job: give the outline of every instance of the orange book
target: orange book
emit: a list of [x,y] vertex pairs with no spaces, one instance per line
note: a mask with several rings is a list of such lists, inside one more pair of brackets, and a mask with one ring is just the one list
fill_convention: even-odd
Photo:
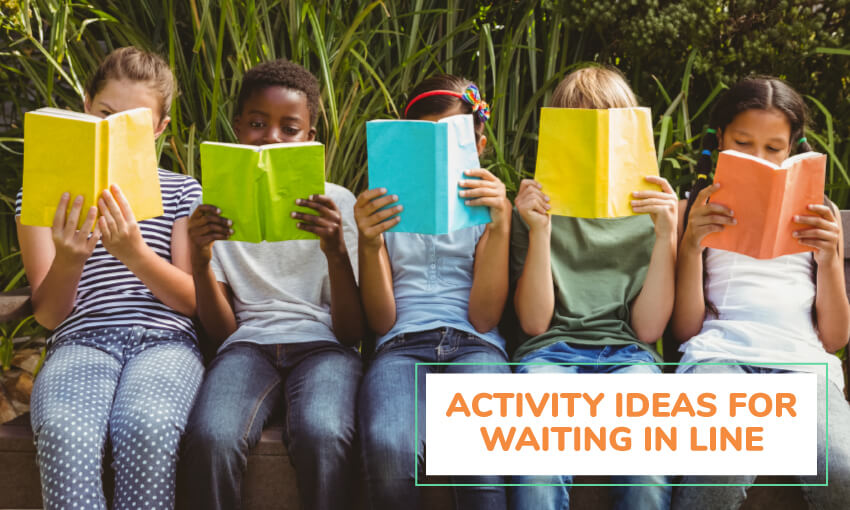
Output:
[[711,195],[710,201],[733,209],[736,225],[728,225],[720,232],[708,234],[702,241],[702,246],[732,251],[760,259],[776,258],[783,255],[813,251],[811,247],[805,246],[792,236],[792,232],[806,228],[803,224],[795,223],[792,218],[796,215],[814,214],[806,209],[809,204],[823,204],[826,156],[815,152],[808,152],[794,156],[777,165],[757,157],[731,150],[720,152],[714,178],[722,187]]

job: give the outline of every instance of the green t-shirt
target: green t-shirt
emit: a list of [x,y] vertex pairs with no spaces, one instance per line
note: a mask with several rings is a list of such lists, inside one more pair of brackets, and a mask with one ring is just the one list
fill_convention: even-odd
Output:
[[[643,287],[655,239],[653,222],[647,214],[622,218],[608,219],[593,219],[553,216],[551,238],[551,264],[555,296],[554,313],[547,332],[531,338],[518,327],[514,339],[518,345],[512,359],[518,361],[535,350],[563,341],[574,344],[593,345],[620,345],[637,344],[661,360],[653,346],[639,341],[630,325],[630,305]],[[510,255],[511,282],[515,284],[522,272],[528,248],[528,227],[514,209]]]

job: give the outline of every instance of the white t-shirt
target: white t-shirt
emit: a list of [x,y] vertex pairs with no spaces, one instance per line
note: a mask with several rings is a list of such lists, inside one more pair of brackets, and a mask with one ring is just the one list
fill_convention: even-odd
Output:
[[[233,307],[238,326],[236,331],[223,343],[220,349],[232,343],[244,341],[260,344],[278,344],[317,341],[338,341],[333,331],[330,311],[331,297],[327,260],[320,248],[320,240],[290,240],[292,241],[252,243],[233,241],[216,241],[213,245],[211,266],[218,281],[228,284],[233,294]],[[325,194],[334,201],[342,215],[344,237],[354,274],[357,279],[357,229],[353,214],[355,196],[345,188],[331,183],[326,183]]]

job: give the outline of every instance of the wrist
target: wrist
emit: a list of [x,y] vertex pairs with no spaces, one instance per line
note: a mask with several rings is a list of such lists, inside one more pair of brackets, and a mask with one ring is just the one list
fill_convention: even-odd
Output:
[[128,252],[126,256],[121,257],[117,257],[131,272],[136,273],[136,270],[150,261],[152,257],[159,257],[145,242],[140,245],[138,245]]
[[384,241],[383,236],[384,235],[380,234],[374,238],[367,238],[366,236],[360,235],[358,241],[358,245],[364,253],[369,254],[375,254],[381,251],[384,245]]

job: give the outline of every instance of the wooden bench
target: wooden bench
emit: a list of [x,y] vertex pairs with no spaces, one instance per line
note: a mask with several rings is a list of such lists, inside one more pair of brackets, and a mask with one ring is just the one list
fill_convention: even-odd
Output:
[[[264,431],[260,443],[250,452],[243,493],[244,508],[248,510],[296,510],[300,508],[295,481],[295,474],[282,441],[282,428],[278,425],[273,425]],[[28,415],[23,415],[8,423],[0,425],[0,509],[31,509],[42,508],[39,474],[35,461],[35,450]],[[748,494],[744,509],[803,509],[808,508],[798,487],[753,487]],[[32,313],[28,288],[0,294],[0,322],[20,319]],[[572,507],[579,510],[609,507],[611,503],[605,487],[575,487],[571,492]],[[423,494],[427,508],[451,508],[451,491],[444,487],[426,487]],[[845,235],[844,242],[846,287],[850,293],[850,235]],[[760,477],[755,483],[795,483],[791,480],[777,477]],[[603,477],[577,477],[576,483],[606,483]],[[850,364],[845,357],[844,365],[845,379],[850,389]],[[850,210],[841,211],[843,224],[850,229]],[[665,360],[675,360],[676,349],[669,347],[665,350]],[[104,478],[106,491],[110,492],[111,478],[106,471]]]

